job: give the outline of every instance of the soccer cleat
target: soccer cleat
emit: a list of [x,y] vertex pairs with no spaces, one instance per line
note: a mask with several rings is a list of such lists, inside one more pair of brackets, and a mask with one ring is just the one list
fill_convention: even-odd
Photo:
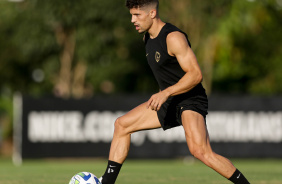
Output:
[[102,184],[102,178],[103,180],[102,175],[99,179],[100,183]]

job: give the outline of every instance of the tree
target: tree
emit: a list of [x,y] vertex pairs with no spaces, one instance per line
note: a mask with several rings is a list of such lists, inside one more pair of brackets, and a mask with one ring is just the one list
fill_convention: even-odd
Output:
[[281,20],[282,20],[281,7],[274,1],[233,1],[230,11],[221,22],[217,32],[218,44],[217,48],[213,78],[215,90],[223,92],[257,94],[263,95],[280,94],[282,90],[280,83],[282,82],[282,77],[281,70],[282,66],[281,62],[281,54],[282,48],[281,44],[282,38],[280,31],[282,27]]
[[[132,63],[130,57],[129,49],[132,44],[130,35],[126,31],[130,24],[123,24],[129,15],[124,6],[120,6],[121,1],[84,1],[66,0],[58,1],[52,0],[48,1],[30,0],[17,4],[5,3],[3,9],[9,10],[4,16],[5,10],[2,16],[6,18],[2,33],[2,38],[6,40],[6,43],[3,56],[1,69],[6,70],[2,75],[6,79],[1,86],[7,85],[12,91],[17,90],[25,93],[34,94],[47,94],[54,91],[56,95],[63,97],[80,97],[104,90],[104,92],[112,92],[113,85],[114,81],[125,82],[121,81],[134,70],[138,70]],[[45,79],[38,84],[36,81],[31,81],[31,76],[36,75],[36,70],[39,75],[44,75]],[[13,65],[9,65],[10,69],[3,67],[12,61],[13,59]],[[117,92],[124,87],[117,86]],[[101,89],[100,87],[101,83],[105,86]],[[7,38],[7,34],[11,36]]]
[[[62,97],[77,97],[90,96],[96,93],[143,92],[144,93],[156,91],[157,87],[156,83],[146,61],[142,36],[135,32],[130,21],[130,15],[124,4],[124,0],[108,1],[67,0],[55,1],[26,0],[20,3],[11,3],[1,0],[0,13],[0,74],[1,78],[0,85],[1,90],[19,91],[33,95],[55,94]],[[204,85],[209,93],[214,91],[227,92],[266,94],[280,93],[282,89],[279,84],[282,80],[280,69],[281,37],[279,33],[281,29],[281,6],[275,1],[236,1],[214,0],[208,1],[174,0],[165,0],[160,3],[160,15],[165,21],[173,23],[187,33],[192,43],[192,48],[196,54],[204,75]]]

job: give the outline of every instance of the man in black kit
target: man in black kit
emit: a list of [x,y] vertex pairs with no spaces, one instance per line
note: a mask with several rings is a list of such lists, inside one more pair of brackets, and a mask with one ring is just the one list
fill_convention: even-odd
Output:
[[191,48],[190,43],[186,34],[172,24],[164,23],[160,18],[158,12],[159,0],[127,0],[126,4],[132,16],[131,21],[134,25],[139,33],[145,33],[144,38],[147,60],[160,87],[160,91],[152,96],[148,101],[138,106],[123,116],[118,118],[115,123],[115,129],[110,149],[108,165],[104,175],[100,179],[103,184],[114,184],[124,161],[127,157],[130,145],[130,137],[132,133],[139,131],[160,128],[167,129],[182,125],[184,129],[187,142],[190,151],[192,155],[223,176],[236,184],[250,184],[241,172],[235,168],[229,160],[213,152],[210,143],[205,121],[208,107],[208,100],[204,89],[202,85],[202,74],[196,58]]

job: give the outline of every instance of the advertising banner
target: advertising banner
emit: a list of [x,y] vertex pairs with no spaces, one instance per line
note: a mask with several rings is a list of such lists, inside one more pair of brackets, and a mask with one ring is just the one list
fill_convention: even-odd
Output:
[[[113,134],[115,120],[136,106],[148,100],[150,96],[128,96],[101,96],[88,99],[82,99],[78,100],[70,99],[66,100],[57,98],[34,98],[26,96],[16,96],[14,101],[15,113],[14,133],[15,147],[15,151],[14,155],[15,159],[30,158],[61,157],[107,157],[108,155]],[[276,98],[228,97],[222,97],[217,96],[209,98],[209,113],[207,117],[207,126],[214,151],[220,154],[231,157],[282,157],[282,98]],[[131,135],[131,146],[128,158],[168,158],[188,156],[190,154],[185,137],[183,127],[179,127],[164,131],[161,129],[138,132]]]

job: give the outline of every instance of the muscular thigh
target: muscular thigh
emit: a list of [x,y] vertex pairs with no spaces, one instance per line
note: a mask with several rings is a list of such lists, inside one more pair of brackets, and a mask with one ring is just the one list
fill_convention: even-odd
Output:
[[161,126],[157,114],[157,112],[146,108],[146,103],[143,103],[130,111],[121,117],[120,117],[118,121],[119,121],[120,125],[127,129],[127,132],[132,133],[134,132],[143,130],[160,128]]
[[207,130],[206,126],[205,121],[202,115],[196,112],[187,110],[189,111],[184,111],[182,114],[182,121],[185,132],[185,134],[190,151],[201,148],[208,149],[210,149],[209,139]]

